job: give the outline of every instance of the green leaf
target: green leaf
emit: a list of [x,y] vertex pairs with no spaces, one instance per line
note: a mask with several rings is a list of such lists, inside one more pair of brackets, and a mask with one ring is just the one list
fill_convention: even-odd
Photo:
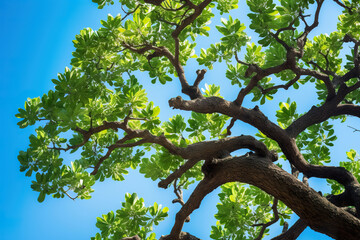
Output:
[[40,203],[43,202],[45,200],[45,196],[46,196],[45,192],[41,191],[37,199],[39,203],[40,201]]

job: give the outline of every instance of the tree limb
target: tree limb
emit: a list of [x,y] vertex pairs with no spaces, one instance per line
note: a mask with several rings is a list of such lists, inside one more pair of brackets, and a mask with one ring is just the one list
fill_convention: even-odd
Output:
[[224,114],[231,117],[234,117],[255,127],[268,137],[278,142],[279,145],[286,157],[297,169],[309,177],[329,178],[337,181],[345,186],[358,184],[357,180],[350,172],[343,168],[337,167],[310,165],[303,157],[296,144],[295,138],[299,132],[303,131],[307,127],[311,125],[325,120],[332,116],[333,111],[327,112],[328,109],[333,109],[332,104],[337,105],[337,102],[327,102],[320,108],[313,107],[309,112],[301,117],[292,124],[286,130],[282,129],[277,125],[272,122],[257,108],[251,110],[238,106],[234,103],[218,97],[209,97],[205,99],[197,99],[189,101],[185,101],[180,97],[169,100],[169,104],[170,106],[178,109],[203,113],[212,113],[216,112]]
[[186,217],[199,207],[203,198],[216,188],[224,183],[238,181],[256,186],[285,203],[289,207],[314,230],[324,233],[333,238],[354,240],[359,238],[360,234],[360,220],[355,217],[344,210],[335,206],[315,191],[298,180],[293,176],[274,164],[269,159],[253,155],[240,157],[230,157],[218,160],[213,162],[212,172],[205,177],[198,185],[186,203],[176,215],[175,223],[170,234],[166,239],[178,240]]
[[276,237],[271,239],[272,240],[296,240],[300,235],[307,227],[308,226],[302,219],[298,219],[293,226],[285,232],[280,235]]

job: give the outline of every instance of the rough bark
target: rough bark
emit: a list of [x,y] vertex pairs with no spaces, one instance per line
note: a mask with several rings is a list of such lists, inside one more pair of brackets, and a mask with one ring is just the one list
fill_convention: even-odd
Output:
[[336,239],[360,239],[360,220],[343,209],[338,207],[331,203],[317,192],[300,181],[292,175],[288,173],[274,164],[267,158],[252,155],[244,157],[231,157],[213,162],[214,166],[211,173],[201,181],[188,200],[176,216],[176,222],[168,238],[165,239],[178,239],[186,217],[199,207],[203,198],[210,192],[224,183],[237,181],[250,184],[258,187],[283,202],[289,207],[309,226],[313,229]]

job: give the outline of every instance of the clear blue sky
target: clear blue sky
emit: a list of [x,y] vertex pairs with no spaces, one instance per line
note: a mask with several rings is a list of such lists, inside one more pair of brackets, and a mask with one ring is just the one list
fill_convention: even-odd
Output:
[[[157,233],[167,234],[174,221],[174,215],[179,208],[170,204],[173,197],[172,190],[165,190],[157,188],[157,183],[152,182],[133,172],[127,177],[125,182],[116,183],[109,181],[95,185],[95,192],[91,200],[52,199],[48,196],[43,204],[36,201],[38,194],[30,189],[31,180],[19,172],[19,164],[17,160],[18,152],[27,148],[28,138],[34,128],[22,130],[17,127],[15,115],[19,107],[23,107],[26,98],[40,96],[54,87],[51,80],[69,64],[73,47],[72,41],[82,28],[89,27],[97,30],[100,26],[100,19],[105,19],[109,12],[115,15],[121,10],[119,6],[98,10],[91,0],[20,0],[12,1],[0,0],[0,21],[2,33],[0,40],[1,55],[0,94],[2,105],[1,124],[3,136],[0,140],[1,153],[0,196],[0,240],[17,239],[57,240],[64,239],[88,239],[95,234],[97,230],[95,224],[97,216],[119,208],[125,192],[137,192],[140,197],[144,197],[148,205],[157,202],[171,208],[170,217],[155,229]],[[192,215],[191,224],[186,224],[184,230],[191,232],[203,239],[208,239],[210,231],[210,225],[215,223],[213,216],[217,200],[215,191],[201,203],[203,210],[199,210]],[[156,88],[149,85],[149,99],[161,106],[163,119],[178,113],[167,108],[167,99],[177,96],[179,92],[178,83],[174,82],[169,86],[155,86],[167,95],[158,96],[150,92]],[[356,149],[355,140],[356,135],[350,129],[345,127],[338,132],[339,139],[338,143],[346,147],[345,151],[351,148]],[[321,18],[327,22],[321,25],[319,31],[333,29],[336,23],[336,18],[328,18],[334,16],[334,10],[331,6],[323,10]],[[213,71],[207,74],[206,83],[211,84],[220,82],[224,75]],[[323,235],[307,230],[299,239],[330,239]],[[333,157],[342,161],[345,157],[344,150],[333,152]],[[242,124],[237,132],[241,133],[254,132]],[[305,99],[303,91],[300,100],[305,100],[304,111],[312,101]],[[274,114],[276,103],[263,111]],[[188,67],[189,76],[194,76],[197,67]],[[351,118],[349,125],[358,126],[360,121]],[[232,94],[229,89],[222,88],[222,94]],[[306,89],[309,98],[313,97],[313,91]],[[323,181],[313,183],[320,187],[324,185]],[[278,99],[287,100],[285,94]],[[185,198],[191,193],[187,191]],[[210,220],[204,224],[204,219]]]

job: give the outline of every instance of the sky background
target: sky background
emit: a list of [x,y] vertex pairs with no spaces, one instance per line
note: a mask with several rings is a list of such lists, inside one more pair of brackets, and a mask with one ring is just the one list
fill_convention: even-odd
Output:
[[[143,197],[147,206],[155,202],[170,207],[170,216],[155,229],[158,237],[162,234],[167,234],[174,222],[174,216],[179,209],[178,205],[171,204],[171,200],[175,197],[171,189],[166,190],[158,188],[156,183],[144,178],[135,171],[131,171],[124,182],[106,181],[95,185],[92,199],[86,200],[54,199],[48,196],[43,204],[37,202],[38,194],[30,189],[31,179],[19,172],[18,152],[27,148],[29,135],[35,131],[33,127],[19,129],[16,124],[18,120],[14,117],[19,107],[23,107],[27,97],[38,97],[54,88],[52,80],[69,65],[73,48],[72,41],[81,29],[88,27],[99,29],[101,19],[106,19],[108,12],[115,16],[121,9],[119,5],[100,10],[89,0],[20,0],[12,1],[0,0],[0,26],[2,30],[0,41],[1,58],[0,91],[0,99],[2,104],[1,123],[3,135],[0,145],[2,155],[0,181],[0,240],[15,239],[59,240],[64,239],[88,239],[98,231],[95,225],[97,216],[119,208],[126,192],[137,192],[139,197]],[[216,210],[218,189],[204,199],[200,210],[195,211],[191,217],[191,223],[185,224],[184,231],[188,231],[203,239],[208,239],[210,232],[210,226],[216,222],[213,216]],[[161,116],[163,121],[180,112],[168,109],[167,99],[179,95],[179,84],[176,80],[165,86],[150,85],[148,79],[144,78],[141,83],[147,88],[148,98],[161,108]],[[335,163],[346,159],[345,150],[356,149],[359,135],[346,126],[359,126],[359,119],[350,118],[343,127],[335,127],[338,137],[337,148],[331,151]],[[293,100],[297,100],[301,112],[310,108],[315,98],[314,90],[310,87],[300,88],[301,92],[281,92],[273,102],[260,108],[273,119],[279,101],[285,101],[290,95]],[[228,82],[224,81],[224,64],[219,64],[214,67],[215,71],[208,72],[202,84],[223,84],[221,92],[229,101],[238,93]],[[315,34],[322,32],[330,32],[335,29],[339,8],[333,4],[326,5],[320,17],[321,23]],[[254,134],[254,129],[238,122],[233,134]],[[331,239],[307,229],[299,239]],[[199,68],[195,63],[185,68],[187,75],[190,79],[195,78],[195,70]],[[326,188],[324,180],[312,181],[314,188],[318,190]],[[198,47],[207,47],[210,41],[200,39]],[[247,6],[241,7],[235,14],[246,14]],[[253,103],[246,101],[245,107],[254,107]],[[185,198],[192,192],[186,191]],[[279,233],[277,228],[271,232]]]

